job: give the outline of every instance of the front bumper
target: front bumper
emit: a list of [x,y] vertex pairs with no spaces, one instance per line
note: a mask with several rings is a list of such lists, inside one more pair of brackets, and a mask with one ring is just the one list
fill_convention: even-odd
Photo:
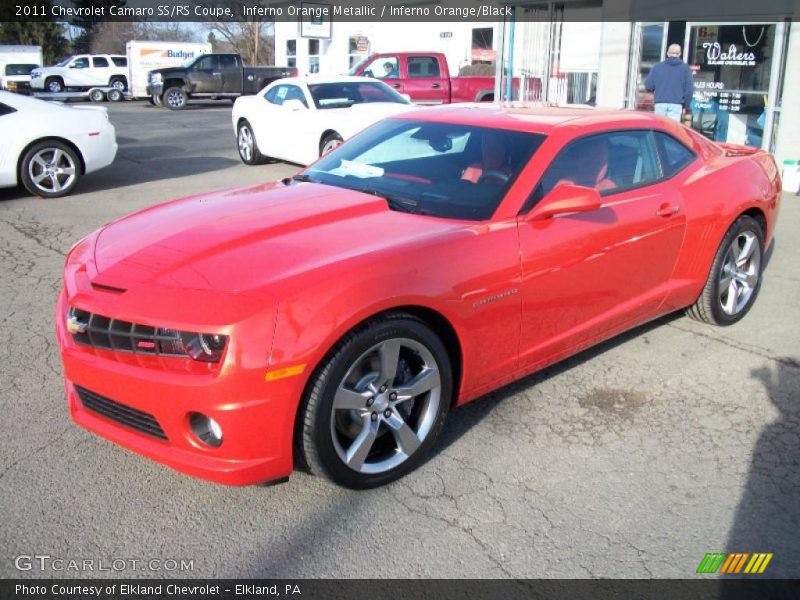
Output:
[[[245,485],[287,478],[293,469],[292,442],[294,418],[302,387],[298,377],[270,382],[265,381],[266,364],[251,366],[242,365],[238,359],[241,349],[228,348],[226,359],[218,365],[197,364],[187,358],[167,357],[157,358],[94,348],[78,345],[66,330],[65,317],[68,308],[67,293],[62,289],[56,307],[56,332],[64,368],[66,391],[70,414],[76,423],[103,437],[188,475],[227,485]],[[85,406],[76,391],[76,385],[131,409],[152,415],[166,435],[166,441],[145,433]],[[206,446],[195,437],[189,424],[190,412],[199,412],[213,418],[223,429],[223,443],[218,447]]]
[[148,83],[146,87],[146,91],[147,95],[152,96],[159,96],[159,97],[163,95],[163,83],[159,82],[160,83]]

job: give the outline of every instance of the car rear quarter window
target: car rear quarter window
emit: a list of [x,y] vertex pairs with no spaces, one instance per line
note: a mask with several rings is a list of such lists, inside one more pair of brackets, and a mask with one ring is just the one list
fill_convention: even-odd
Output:
[[125,57],[111,57],[111,59],[115,66],[120,67],[126,67],[127,65],[127,58]]
[[663,132],[655,132],[655,137],[664,177],[671,177],[693,162],[696,157],[695,153],[673,137]]
[[410,57],[407,60],[408,78],[436,78],[440,77],[440,72],[439,63],[436,57],[422,56]]
[[109,67],[109,63],[107,59],[104,57],[93,57],[92,62],[93,60],[93,66],[96,68],[105,68]]

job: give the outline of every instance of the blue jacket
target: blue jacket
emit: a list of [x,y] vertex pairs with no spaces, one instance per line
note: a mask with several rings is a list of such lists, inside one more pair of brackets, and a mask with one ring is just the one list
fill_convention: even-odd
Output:
[[655,91],[654,103],[663,103],[680,104],[688,108],[693,96],[692,72],[688,65],[679,58],[675,57],[669,57],[653,67],[645,80],[645,88],[649,91]]

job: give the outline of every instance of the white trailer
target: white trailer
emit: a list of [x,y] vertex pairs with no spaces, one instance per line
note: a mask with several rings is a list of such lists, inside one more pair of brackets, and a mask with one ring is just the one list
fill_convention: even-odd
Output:
[[0,89],[21,92],[30,92],[30,71],[34,68],[43,66],[42,46],[12,45],[0,45]]
[[187,60],[213,51],[210,43],[203,43],[144,41],[129,41],[126,46],[129,71],[129,95],[134,98],[144,98],[148,97],[146,90],[148,72],[155,69],[178,66]]

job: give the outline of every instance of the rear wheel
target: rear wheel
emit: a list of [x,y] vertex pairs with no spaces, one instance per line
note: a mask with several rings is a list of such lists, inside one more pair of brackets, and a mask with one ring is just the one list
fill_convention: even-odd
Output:
[[64,143],[53,140],[37,143],[27,151],[22,160],[21,167],[21,179],[25,187],[30,193],[46,198],[54,198],[69,194],[77,184],[80,177],[80,161],[75,151]]
[[64,80],[60,77],[50,77],[45,82],[45,87],[48,92],[55,93],[60,93],[64,91]]
[[170,87],[164,93],[162,99],[163,104],[171,110],[181,110],[186,108],[188,100],[188,95],[181,87]]
[[251,165],[263,164],[266,160],[266,157],[259,150],[251,124],[244,119],[238,126],[237,135],[237,142],[240,159],[246,164]]
[[124,96],[123,92],[115,88],[111,88],[106,95],[108,100],[112,102],[119,102],[123,100]]
[[324,476],[341,485],[353,488],[371,488],[393,481],[414,469],[422,462],[441,432],[451,402],[452,388],[451,363],[443,344],[433,331],[411,315],[397,314],[389,317],[373,321],[347,335],[332,351],[313,376],[300,417],[297,439],[301,456],[312,473]]
[[764,246],[764,233],[761,223],[745,214],[736,220],[725,235],[716,254],[707,282],[699,298],[687,311],[691,317],[712,324],[723,326],[734,324],[746,315],[754,303],[760,289]]
[[93,102],[101,102],[105,100],[105,95],[102,90],[98,89],[94,89],[89,92],[89,99]]

